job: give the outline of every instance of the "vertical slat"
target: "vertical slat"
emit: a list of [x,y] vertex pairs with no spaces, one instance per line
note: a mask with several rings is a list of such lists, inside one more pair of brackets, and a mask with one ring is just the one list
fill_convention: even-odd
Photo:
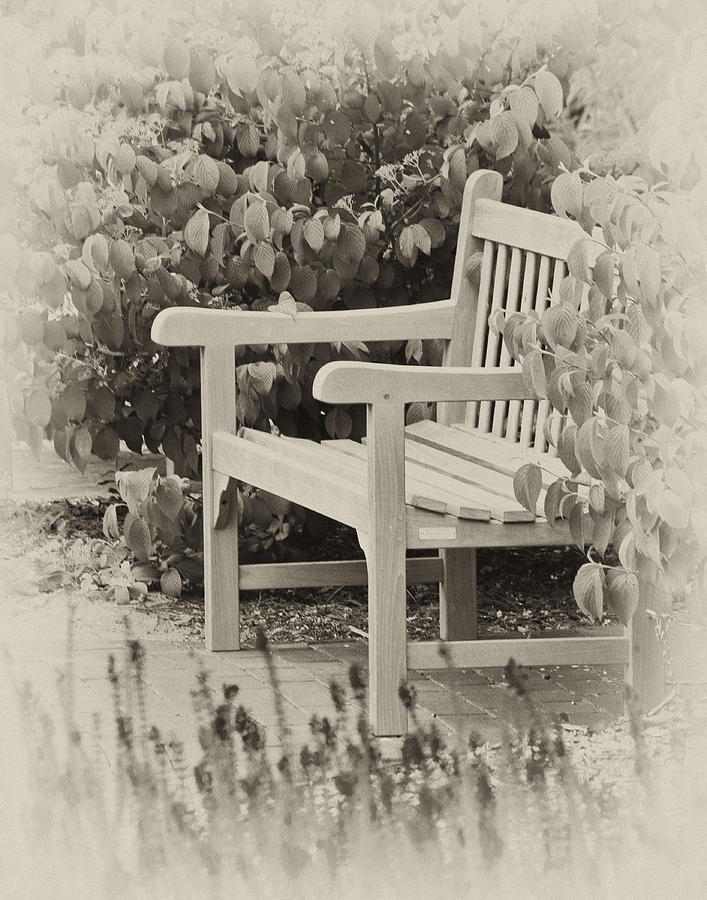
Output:
[[[550,444],[546,440],[544,433],[544,426],[551,409],[550,400],[544,399],[539,401],[537,418],[535,427],[534,444],[535,449],[542,452],[549,448],[551,455],[556,455],[556,449]],[[567,273],[566,264],[563,260],[557,259],[554,262],[551,289],[553,293],[559,292],[560,284]],[[559,434],[559,428],[560,424],[559,419],[552,426],[555,430],[555,436]],[[547,305],[547,301],[543,307],[538,307],[538,312],[542,313]]]
[[[565,422],[565,416],[556,413],[553,419],[550,431],[552,435],[552,443],[548,444],[547,451],[550,456],[557,456],[557,442]],[[559,290],[560,281],[567,275],[567,266],[563,260],[557,260],[561,267],[561,274],[556,283]],[[588,292],[585,290],[582,295],[582,302],[584,302]],[[557,266],[554,268],[557,270]]]
[[[486,336],[488,328],[488,320],[491,298],[491,290],[493,279],[495,251],[496,245],[490,241],[485,241],[484,246],[477,308],[474,326],[472,350],[470,362],[471,366],[478,366],[483,364],[486,347]],[[476,426],[479,404],[476,400],[467,404],[465,420],[466,424],[472,427]]]
[[445,551],[445,572],[444,579],[440,584],[440,638],[445,641],[462,640],[476,640],[478,635],[476,551],[474,548],[453,548]]
[[[472,174],[468,180],[464,191],[451,292],[451,298],[456,304],[455,317],[450,340],[445,348],[443,364],[450,366],[470,365],[480,292],[483,300],[483,291],[468,277],[467,270],[472,255],[484,247],[484,242],[472,235],[472,224],[475,203],[479,199],[501,200],[503,180],[499,172],[481,171]],[[438,421],[448,425],[465,420],[466,407],[464,403],[438,404]]]
[[406,522],[404,468],[404,414],[403,405],[381,402],[367,406],[369,523],[364,547],[369,573],[369,702],[374,733],[379,736],[401,735],[407,731],[406,711],[398,695],[399,686],[406,678]]
[[[546,256],[541,256],[534,304],[533,308],[541,312],[546,307],[550,273],[550,258]],[[536,400],[525,400],[523,404],[519,442],[522,447],[529,447],[532,439],[533,425],[537,404]]]
[[212,466],[211,434],[215,431],[236,432],[236,397],[235,352],[233,347],[214,346],[201,348],[202,462],[203,482],[204,578],[205,604],[205,640],[207,649],[215,651],[236,650],[240,648],[239,635],[238,549],[237,514],[225,527],[217,530],[214,526],[221,496],[217,496],[216,483],[222,484],[223,478],[216,478]]
[[[526,313],[532,309],[535,287],[537,268],[537,257],[535,253],[527,252],[525,256],[525,262],[521,300],[520,311]],[[518,430],[522,406],[522,401],[511,401],[509,404],[505,438],[513,442],[518,441]],[[520,363],[514,359],[513,368],[519,367]]]
[[[524,252],[517,248],[512,248],[511,262],[505,306],[506,314],[510,315],[519,309],[521,273]],[[502,436],[508,405],[508,401],[497,401],[493,408],[492,433],[497,436]],[[500,348],[499,366],[508,366],[511,362],[511,355],[506,345],[499,336]]]
[[[498,363],[499,335],[489,330],[488,325],[489,318],[495,310],[503,308],[506,291],[506,285],[508,246],[504,244],[499,244],[497,249],[493,291],[491,306],[487,312],[486,321],[486,347],[483,364],[488,368],[496,367]],[[488,432],[490,428],[493,403],[489,401],[482,401],[479,407],[478,428],[483,432]]]

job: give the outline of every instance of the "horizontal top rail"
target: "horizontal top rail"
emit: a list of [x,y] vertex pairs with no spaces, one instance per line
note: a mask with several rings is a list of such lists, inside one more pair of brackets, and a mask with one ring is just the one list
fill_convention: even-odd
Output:
[[257,312],[234,309],[226,310],[188,307],[174,307],[161,311],[152,323],[151,337],[155,343],[170,346],[200,346],[293,343],[310,343],[339,341],[398,340],[417,338],[450,338],[456,305],[450,299],[408,306],[399,306],[375,309],[299,312],[294,318],[284,312]]
[[477,237],[553,258],[566,260],[569,250],[576,241],[589,235],[574,221],[488,199],[480,199],[475,202],[472,226],[472,234]]

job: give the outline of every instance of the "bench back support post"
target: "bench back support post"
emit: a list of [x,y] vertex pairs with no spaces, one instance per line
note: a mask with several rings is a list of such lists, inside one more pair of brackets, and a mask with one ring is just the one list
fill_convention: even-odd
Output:
[[[490,171],[478,171],[469,178],[465,187],[460,222],[451,293],[451,299],[455,302],[456,307],[451,339],[447,343],[443,359],[443,366],[468,366],[471,362],[479,296],[479,286],[468,277],[467,270],[473,253],[484,250],[484,241],[474,237],[472,233],[472,224],[475,202],[480,199],[488,199],[500,201],[502,192],[502,177],[499,173]],[[438,403],[437,420],[444,425],[465,421],[466,403]]]

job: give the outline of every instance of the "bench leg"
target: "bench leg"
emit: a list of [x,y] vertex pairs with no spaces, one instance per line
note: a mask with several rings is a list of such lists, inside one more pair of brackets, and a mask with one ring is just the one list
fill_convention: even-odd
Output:
[[400,685],[407,677],[406,646],[406,531],[404,472],[403,406],[382,404],[368,406],[367,426],[368,438],[368,470],[369,526],[362,544],[367,559],[369,600],[369,701],[371,722],[375,736],[397,736],[407,732],[407,712],[398,695]]
[[657,578],[657,573],[651,563],[639,568],[638,576],[639,584],[639,603],[628,630],[630,650],[627,681],[637,696],[639,709],[643,712],[649,711],[665,698],[667,686],[664,647],[656,632],[656,621],[648,614],[647,609],[659,614],[664,611],[665,603],[661,595],[663,589]]
[[369,664],[369,711],[373,733],[377,736],[396,736],[407,733],[407,713],[399,697],[398,690],[407,677],[406,648],[406,595],[405,546],[396,548],[393,540],[379,540],[377,545],[367,541],[366,552],[368,572]]
[[439,551],[444,564],[444,580],[440,585],[440,636],[443,641],[474,640],[478,638],[477,603],[477,572],[475,548],[453,548]]
[[232,489],[228,487],[228,478],[213,471],[212,460],[211,433],[216,430],[236,432],[235,402],[236,398],[234,347],[202,347],[201,354],[202,445],[205,619],[205,641],[208,651],[240,650],[239,629],[238,553],[237,509],[227,516],[220,516],[222,496]]

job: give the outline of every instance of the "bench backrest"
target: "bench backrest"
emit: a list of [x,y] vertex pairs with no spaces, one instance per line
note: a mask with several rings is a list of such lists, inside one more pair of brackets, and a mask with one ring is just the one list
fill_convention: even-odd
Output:
[[[489,329],[489,318],[500,308],[508,312],[536,310],[541,313],[548,305],[550,291],[556,290],[567,273],[566,259],[571,246],[585,234],[577,223],[567,219],[520,208],[501,202],[502,176],[493,171],[479,171],[470,177],[465,189],[451,297],[457,303],[453,332],[444,357],[444,364],[492,367],[515,365],[501,336]],[[546,439],[542,429],[550,412],[549,400],[525,400],[440,405],[438,420],[447,424],[462,422],[467,426],[555,455],[555,449]],[[483,254],[480,276],[469,277],[471,258],[478,250]],[[561,424],[558,420],[550,425],[557,433]]]

